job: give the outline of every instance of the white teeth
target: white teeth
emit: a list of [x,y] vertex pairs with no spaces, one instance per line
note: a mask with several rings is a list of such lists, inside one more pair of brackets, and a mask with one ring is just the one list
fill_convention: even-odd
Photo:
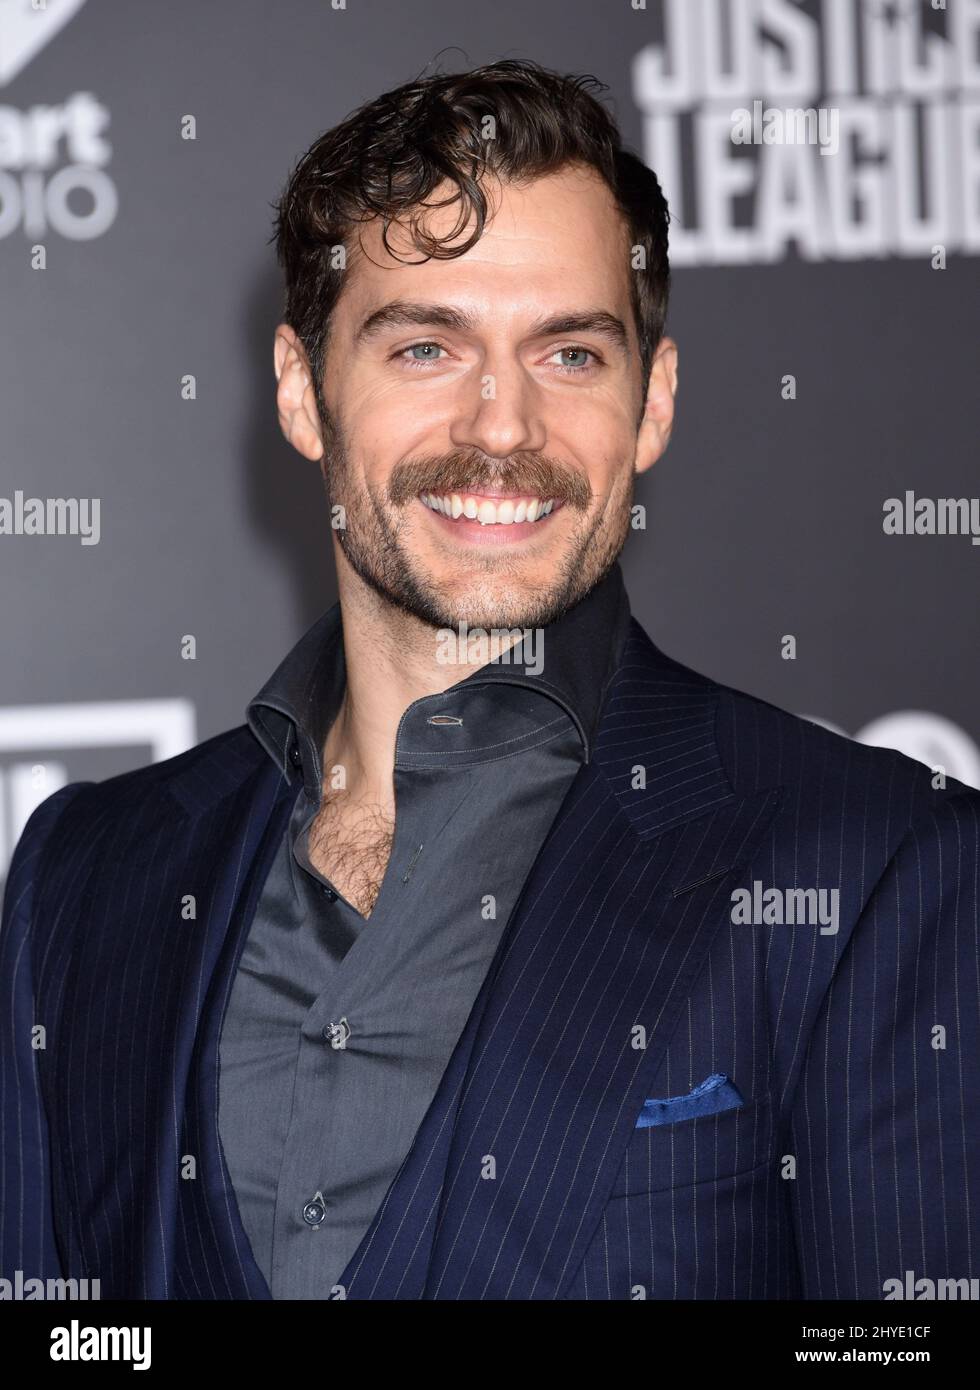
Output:
[[524,522],[534,522],[551,513],[555,499],[521,498],[516,501],[507,497],[498,501],[454,492],[446,495],[422,494],[420,500],[431,509],[454,520],[462,516],[479,521],[481,525],[507,525]]

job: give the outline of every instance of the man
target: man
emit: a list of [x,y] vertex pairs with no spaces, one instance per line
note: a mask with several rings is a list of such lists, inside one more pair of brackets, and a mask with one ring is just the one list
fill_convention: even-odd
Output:
[[103,1297],[205,1299],[884,1298],[892,1278],[968,1278],[979,1273],[977,901],[980,795],[898,754],[859,746],[673,662],[631,618],[617,561],[630,529],[633,479],[656,463],[671,437],[678,350],[664,332],[668,280],[666,208],[654,175],[627,153],[588,83],[505,61],[467,74],[426,78],[378,99],[316,142],[294,171],[278,209],[277,236],[288,296],[274,351],[282,432],[325,477],[341,595],[249,704],[246,724],[156,767],[59,791],[34,812],[14,857],[2,929],[4,1164],[2,1273],[99,1277]]

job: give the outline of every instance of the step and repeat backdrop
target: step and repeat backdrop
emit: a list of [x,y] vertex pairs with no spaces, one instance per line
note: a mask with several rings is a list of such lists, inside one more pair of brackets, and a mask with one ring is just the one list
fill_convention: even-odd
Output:
[[271,340],[282,307],[270,209],[292,165],[317,134],[369,98],[434,66],[450,72],[509,56],[601,78],[627,141],[658,172],[671,205],[674,288],[668,329],[680,346],[679,414],[669,453],[638,485],[639,522],[622,557],[634,613],[661,648],[693,667],[859,740],[899,748],[944,773],[980,787],[980,474],[978,470],[977,314],[980,242],[980,0],[517,0],[473,3],[385,0],[0,0],[0,672],[0,877],[30,809],[66,780],[99,779],[174,754],[242,720],[246,703],[300,634],[336,599],[327,513],[316,466],[303,463],[278,435]]

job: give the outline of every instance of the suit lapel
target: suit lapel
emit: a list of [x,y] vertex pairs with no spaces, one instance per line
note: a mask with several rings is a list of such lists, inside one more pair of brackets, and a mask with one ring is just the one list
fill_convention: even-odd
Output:
[[539,1299],[562,1297],[594,1232],[643,1101],[652,1094],[671,1035],[717,930],[729,919],[731,880],[772,818],[779,790],[735,796],[724,771],[715,736],[720,688],[662,655],[634,621],[621,665],[607,695],[592,762],[580,770],[537,858],[445,1075],[402,1168],[341,1280],[348,1298]]
[[253,1256],[218,1133],[218,1081],[221,1029],[238,966],[264,883],[291,812],[295,792],[263,753],[260,767],[234,797],[221,804],[228,823],[217,844],[235,847],[232,855],[216,856],[206,872],[210,930],[214,938],[214,951],[190,1068],[186,1117],[189,1151],[199,1155],[199,1182],[182,1184],[184,1213],[181,1225],[183,1251],[202,1298],[271,1298],[270,1289]]
[[245,758],[230,772],[226,759],[224,778],[205,766],[193,782],[180,781],[170,788],[189,811],[197,844],[181,892],[194,892],[204,922],[203,949],[193,978],[194,1003],[185,991],[185,1013],[193,1016],[196,1027],[186,1083],[186,1101],[180,1153],[195,1158],[195,1180],[178,1180],[175,1243],[177,1296],[185,1298],[272,1298],[268,1286],[252,1255],[220,1142],[218,1090],[220,1032],[235,974],[262,887],[290,814],[295,792],[255,744],[255,761]]

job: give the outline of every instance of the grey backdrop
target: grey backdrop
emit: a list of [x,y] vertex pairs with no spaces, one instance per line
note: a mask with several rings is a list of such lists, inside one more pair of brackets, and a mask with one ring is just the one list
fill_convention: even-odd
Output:
[[[921,48],[919,5],[776,3],[760,6],[683,0],[683,10],[641,0],[497,0],[492,4],[388,0],[222,0],[218,3],[51,0],[39,17],[28,0],[0,0],[0,269],[2,280],[2,496],[101,498],[100,543],[69,535],[0,535],[3,677],[0,717],[0,872],[30,804],[66,778],[106,776],[241,722],[246,702],[292,643],[336,596],[320,477],[277,434],[271,361],[281,291],[271,245],[271,201],[310,140],[367,98],[418,73],[436,57],[451,70],[507,56],[531,56],[557,70],[593,72],[606,81],[627,140],[657,167],[650,87],[671,22],[707,25],[717,11],[736,50],[747,21],[750,96],[768,97],[764,64],[802,63],[804,35],[831,52],[845,118],[874,121],[882,139],[861,149],[856,203],[844,170],[844,195],[859,219],[884,189],[878,229],[835,242],[824,183],[817,186],[820,246],[772,246],[773,213],[749,190],[732,202],[733,217],[763,238],[740,253],[723,233],[698,245],[697,179],[712,179],[696,126],[704,111],[743,105],[704,76],[685,96],[676,65],[663,68],[664,111],[682,137],[688,243],[676,270],[669,329],[680,345],[679,417],[669,452],[637,490],[649,524],[631,537],[623,561],[635,614],[668,653],[724,681],[854,734],[885,715],[916,710],[902,737],[958,775],[977,782],[980,676],[977,611],[980,550],[967,535],[885,535],[881,507],[889,496],[968,498],[976,492],[976,306],[978,237],[977,4],[959,0],[924,18],[931,46]],[[934,171],[948,199],[918,236],[899,237],[895,180],[905,147],[888,143],[903,121],[940,122],[917,176],[927,190]],[[43,136],[77,94],[90,94],[68,112],[104,107],[104,126],[52,142]],[[834,162],[805,147],[773,158],[804,161],[819,180]],[[909,68],[909,52],[941,64],[937,80]],[[98,197],[64,190],[96,168]],[[730,150],[752,170],[769,149]],[[702,64],[715,26],[692,34]],[[197,660],[181,659],[183,635],[197,637]],[[783,635],[796,635],[797,659],[781,658]],[[933,269],[931,245],[946,246],[946,269]],[[184,375],[196,377],[196,400],[180,398]],[[783,377],[796,377],[796,400],[783,399]],[[196,139],[180,138],[185,116],[195,117]]]

